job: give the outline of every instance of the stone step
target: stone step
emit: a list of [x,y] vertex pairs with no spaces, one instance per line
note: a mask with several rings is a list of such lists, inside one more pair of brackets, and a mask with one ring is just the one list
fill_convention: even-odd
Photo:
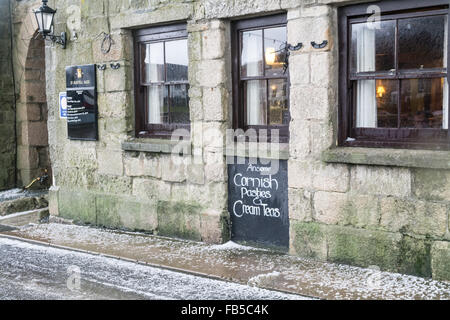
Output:
[[17,229],[17,228],[9,226],[4,225],[0,225],[0,233],[3,232],[7,232],[12,231]]
[[48,207],[48,196],[47,192],[43,191],[36,192],[23,191],[19,189],[15,189],[7,191],[0,193],[0,216],[4,216],[19,212],[23,212],[32,210],[45,208]]
[[19,227],[24,226],[30,224],[37,224],[47,222],[49,218],[49,211],[47,206],[46,208],[38,209],[22,212],[15,213],[0,217],[0,226],[7,227]]

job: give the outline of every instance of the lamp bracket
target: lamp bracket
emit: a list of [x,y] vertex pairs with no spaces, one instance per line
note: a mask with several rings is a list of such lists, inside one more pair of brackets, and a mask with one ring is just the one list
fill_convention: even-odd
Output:
[[67,41],[67,36],[66,32],[62,32],[60,36],[52,35],[54,34],[45,35],[43,36],[45,40],[48,37],[54,43],[60,44],[62,47],[62,49],[66,49]]

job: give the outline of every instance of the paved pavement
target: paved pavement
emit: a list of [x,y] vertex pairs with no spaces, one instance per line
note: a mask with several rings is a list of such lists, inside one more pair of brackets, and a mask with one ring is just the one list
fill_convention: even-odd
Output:
[[142,265],[135,263],[102,256],[77,252],[0,237],[0,300],[15,299],[39,300],[50,299],[54,300],[65,299],[131,299],[135,300],[148,299],[156,299],[160,300],[175,299],[180,300],[189,299],[198,300],[273,299],[280,300],[305,299],[299,296],[261,289],[233,283],[205,278]]
[[128,233],[75,225],[55,223],[23,226],[20,230],[1,232],[0,236],[10,236],[38,241],[52,245],[108,255],[141,262],[151,265],[213,278],[227,280],[245,285],[282,291],[308,297],[328,299],[450,299],[450,283],[435,281],[423,278],[349,266],[303,259],[274,252],[242,246],[231,242],[221,245],[209,245],[197,242],[171,239],[136,233]]

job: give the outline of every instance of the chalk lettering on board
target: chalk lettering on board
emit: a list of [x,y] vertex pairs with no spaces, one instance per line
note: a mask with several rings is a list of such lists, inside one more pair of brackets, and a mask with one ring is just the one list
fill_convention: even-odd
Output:
[[281,170],[273,170],[273,163],[269,165],[258,159],[244,159],[237,157],[233,163],[228,164],[228,206],[231,219],[231,232],[233,240],[257,243],[261,244],[286,248],[289,246],[289,224],[288,201],[287,161],[280,161],[276,168]]
[[[241,173],[234,174],[233,182],[235,187],[240,188],[240,199],[234,202],[233,207],[233,212],[235,216],[239,218],[246,214],[257,216],[260,216],[262,211],[265,217],[280,218],[281,214],[280,208],[272,208],[261,200],[265,199],[268,200],[270,204],[273,194],[270,190],[278,190],[279,186],[278,180],[274,178],[270,175],[264,178],[260,177],[249,177],[245,176]],[[270,168],[264,167],[260,167],[249,164],[246,171],[257,172],[270,171]],[[247,205],[243,203],[253,202],[253,205]]]

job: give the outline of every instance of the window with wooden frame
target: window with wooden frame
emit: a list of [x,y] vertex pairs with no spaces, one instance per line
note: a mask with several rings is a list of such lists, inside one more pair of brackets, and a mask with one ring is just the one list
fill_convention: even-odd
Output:
[[407,1],[384,1],[373,3],[381,9],[380,17],[367,14],[370,4],[356,5],[340,8],[339,15],[340,57],[340,72],[339,145],[346,146],[385,147],[433,149],[450,149],[450,137],[448,128],[449,118],[449,76],[448,72],[449,56],[449,7],[448,0],[409,0]]
[[151,28],[136,30],[134,34],[135,44],[135,88],[136,110],[136,137],[152,137],[169,138],[174,130],[179,129],[190,130],[188,67],[188,53],[186,23],[167,26],[160,26]]
[[237,21],[232,24],[233,81],[233,129],[255,129],[260,139],[261,128],[266,130],[268,141],[272,141],[271,130],[279,130],[279,142],[287,142],[289,138],[289,124],[290,120],[289,105],[289,73],[286,62],[286,46],[287,34],[285,14]]

